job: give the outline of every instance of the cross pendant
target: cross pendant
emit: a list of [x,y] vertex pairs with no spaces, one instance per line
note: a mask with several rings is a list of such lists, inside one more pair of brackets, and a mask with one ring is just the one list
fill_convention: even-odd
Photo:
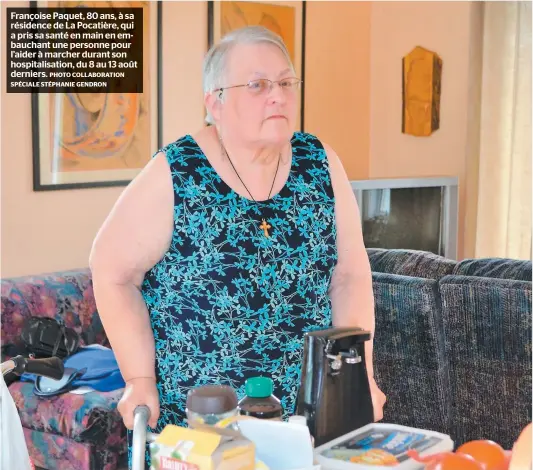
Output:
[[266,222],[265,219],[262,219],[262,223],[259,228],[263,230],[264,232],[265,237],[269,237],[268,229],[272,228],[271,227],[271,225]]

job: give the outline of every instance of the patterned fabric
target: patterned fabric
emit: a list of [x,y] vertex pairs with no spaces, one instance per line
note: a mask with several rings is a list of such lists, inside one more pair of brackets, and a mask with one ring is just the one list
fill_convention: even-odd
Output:
[[82,345],[97,343],[109,346],[96,306],[94,298],[90,270],[80,270],[8,279],[2,279],[1,284],[1,335],[2,345],[17,343],[24,323],[31,316],[52,317],[64,321],[66,326],[74,329],[81,335]]
[[432,280],[379,273],[373,273],[373,285],[375,296],[376,322],[374,347],[375,380],[388,398],[384,411],[384,422],[405,425],[447,433],[449,429],[450,395],[449,374],[444,347],[444,336],[441,313],[437,293],[437,282]]
[[[161,414],[157,429],[161,430],[167,423],[184,424],[186,395],[189,389],[203,384],[214,383],[231,385],[243,398],[245,378],[264,374],[274,379],[274,393],[281,401],[287,415],[293,412],[300,380],[301,352],[304,332],[331,326],[331,308],[328,293],[331,276],[337,259],[333,193],[326,154],[320,142],[310,134],[296,133],[292,139],[292,167],[288,180],[282,190],[268,201],[256,203],[237,194],[223,182],[191,136],[186,136],[164,148],[170,165],[175,191],[174,232],[170,249],[146,276],[142,291],[150,312],[156,347],[156,367],[161,404]],[[259,226],[263,216],[271,226],[270,237],[266,237]]]
[[459,262],[454,270],[454,274],[458,275],[484,277],[506,279],[513,280],[532,281],[532,262],[529,260],[519,260],[500,258],[487,258],[483,259],[469,259]]
[[123,388],[112,392],[92,392],[85,394],[66,393],[56,397],[44,398],[37,397],[33,392],[34,383],[26,382],[16,382],[10,385],[9,390],[17,406],[23,426],[35,430],[54,434],[58,434],[76,441],[85,441],[97,444],[105,444],[119,446],[125,442],[125,428],[116,407],[124,391]]
[[437,279],[452,272],[455,266],[456,262],[429,252],[413,250],[387,249],[368,248],[367,252],[369,256],[372,271],[393,274],[417,277],[429,279]]
[[104,445],[97,446],[95,445],[76,442],[64,437],[48,433],[45,433],[24,428],[24,433],[28,447],[29,454],[36,467],[41,467],[48,470],[116,470],[119,462],[120,456],[116,451],[116,447],[108,447]]
[[[120,455],[126,452],[126,431],[116,407],[123,390],[106,393],[95,392],[82,395],[66,394],[53,398],[39,399],[33,393],[33,382],[14,382],[9,388],[19,410],[30,454],[36,465],[51,470],[115,470]],[[73,328],[81,335],[81,345],[96,344],[109,345],[95,305],[90,270],[84,269],[1,280],[1,300],[2,304],[1,327],[2,345],[17,344],[25,321],[31,316],[53,317],[64,321],[67,326]]]
[[532,370],[532,318],[531,297],[532,287],[530,282],[459,276],[447,276],[440,281],[445,331],[447,356],[450,362],[452,393],[452,437],[458,445],[468,440],[484,438],[493,440],[510,450],[520,432],[532,419],[531,396]]

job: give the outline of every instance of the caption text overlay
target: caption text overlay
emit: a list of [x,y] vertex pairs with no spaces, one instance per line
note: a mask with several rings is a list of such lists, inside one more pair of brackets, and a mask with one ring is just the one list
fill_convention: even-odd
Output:
[[93,8],[7,8],[7,68],[7,93],[30,93],[68,92],[87,93],[101,92],[112,93],[143,93],[143,8]]

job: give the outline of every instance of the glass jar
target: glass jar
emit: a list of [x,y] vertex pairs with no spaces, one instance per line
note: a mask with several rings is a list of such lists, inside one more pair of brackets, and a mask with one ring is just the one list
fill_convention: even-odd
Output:
[[221,421],[234,416],[238,416],[238,399],[236,393],[230,386],[224,385],[204,385],[189,391],[187,396],[186,411],[189,427],[194,427],[195,424],[215,425]]

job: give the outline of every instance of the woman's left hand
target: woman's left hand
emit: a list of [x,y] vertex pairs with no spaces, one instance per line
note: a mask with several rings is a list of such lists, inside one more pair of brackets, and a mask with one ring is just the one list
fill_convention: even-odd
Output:
[[369,381],[370,389],[372,400],[373,406],[374,420],[375,422],[379,421],[383,419],[383,408],[385,404],[386,400],[386,396],[379,388],[374,379],[375,378],[370,378]]

